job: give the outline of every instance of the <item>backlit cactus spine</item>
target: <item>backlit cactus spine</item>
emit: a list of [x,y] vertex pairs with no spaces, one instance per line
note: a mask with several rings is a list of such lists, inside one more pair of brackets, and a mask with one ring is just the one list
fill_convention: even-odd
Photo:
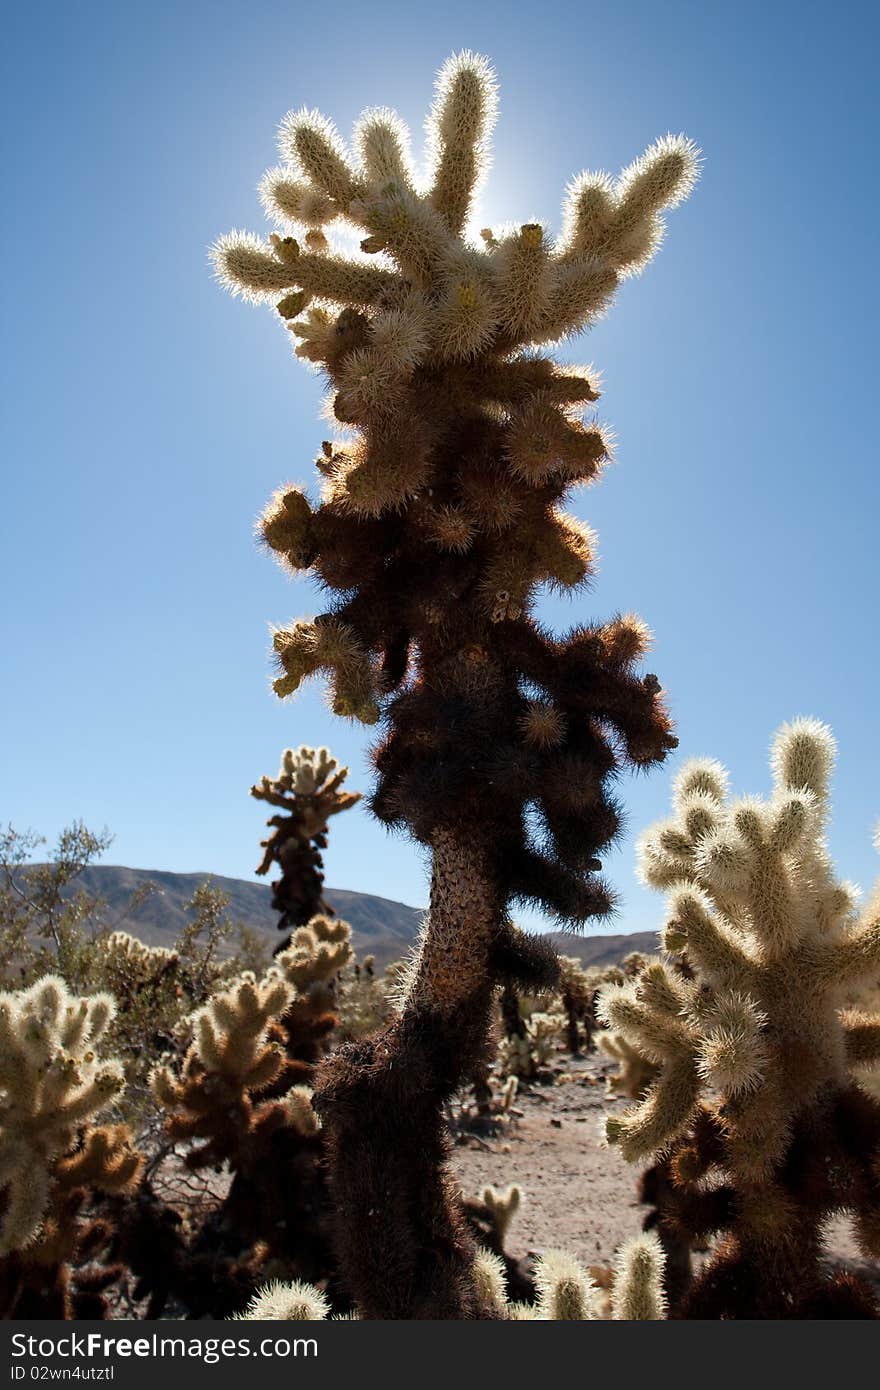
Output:
[[852,1081],[851,1067],[880,1062],[880,1019],[845,1013],[843,1006],[855,983],[880,971],[880,902],[876,897],[860,915],[851,887],[835,878],[824,839],[835,745],[827,727],[804,718],[780,729],[772,748],[773,796],[728,801],[727,775],[717,762],[693,760],[675,779],[675,816],[646,833],[640,848],[643,878],[669,894],[663,945],[671,954],[686,952],[692,980],[659,964],[650,965],[626,987],[608,987],[601,1002],[607,1022],[660,1069],[641,1104],[608,1122],[608,1136],[631,1161],[668,1154],[678,1195],[676,1219],[689,1237],[720,1236],[714,1252],[678,1307],[681,1315],[699,1317],[782,1317],[877,1316],[877,1305],[869,1286],[848,1275],[826,1278],[820,1265],[822,1224],[834,1212],[850,1211],[861,1247],[872,1258],[880,1254],[880,1104]]
[[[697,174],[696,152],[682,137],[663,138],[617,180],[584,174],[568,188],[560,237],[535,222],[484,234],[480,246],[467,233],[474,193],[485,167],[496,104],[495,78],[485,59],[464,52],[442,68],[429,121],[431,169],[424,185],[414,177],[403,124],[384,109],[366,112],[356,127],[353,159],[329,122],[312,112],[292,113],[281,126],[282,165],[263,179],[262,201],[280,230],[267,241],[233,232],[213,248],[219,277],[249,299],[273,300],[298,342],[296,353],[322,370],[331,384],[333,414],[348,436],[326,442],[317,461],[322,496],[315,507],[293,483],[279,489],[262,519],[265,543],[294,571],[309,570],[335,601],[321,617],[275,632],[279,696],[291,695],[308,675],[325,674],[336,713],[383,726],[372,809],[386,824],[405,827],[432,852],[430,915],[399,1019],[377,1040],[345,1049],[328,1066],[315,1098],[327,1121],[344,1271],[365,1317],[472,1316],[481,1312],[470,1245],[443,1173],[442,1102],[473,1070],[485,1046],[493,985],[509,975],[547,972],[546,955],[527,963],[507,924],[509,902],[535,903],[563,922],[584,921],[612,906],[596,855],[615,835],[620,819],[607,785],[621,764],[651,765],[674,745],[656,677],[636,674],[649,634],[633,616],[551,637],[532,617],[537,588],[577,589],[593,571],[594,537],[560,506],[572,488],[596,479],[609,453],[608,438],[581,413],[599,396],[592,370],[562,366],[536,347],[582,331],[605,309],[621,279],[642,269],[659,244],[663,211],[685,197]],[[361,256],[347,258],[331,249],[328,234],[339,220],[362,228]],[[385,1223],[367,1218],[378,1207],[389,1212]]]
[[167,1112],[166,1129],[170,1138],[188,1144],[183,1161],[195,1170],[227,1163],[233,1179],[218,1212],[187,1240],[168,1226],[168,1214],[150,1193],[139,1220],[130,1222],[126,1254],[139,1279],[141,1296],[149,1291],[159,1313],[171,1293],[196,1316],[221,1316],[233,1312],[255,1288],[261,1268],[281,1268],[311,1280],[326,1278],[330,1269],[328,1206],[319,1119],[313,1107],[311,1084],[315,1063],[337,1018],[331,1008],[333,979],[350,954],[350,926],[339,919],[315,918],[309,927],[297,928],[291,945],[261,979],[246,973],[212,996],[192,1020],[193,1040],[179,1068],[159,1065],[152,1075],[154,1093]]

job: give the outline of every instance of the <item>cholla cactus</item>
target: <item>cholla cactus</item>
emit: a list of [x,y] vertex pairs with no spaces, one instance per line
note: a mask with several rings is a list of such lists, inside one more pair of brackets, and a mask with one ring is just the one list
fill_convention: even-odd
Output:
[[594,1009],[600,977],[598,971],[585,969],[576,957],[561,957],[560,962],[559,994],[565,1017],[565,1038],[568,1051],[575,1056],[581,1051],[581,1032],[587,1052],[592,1049],[595,1018]]
[[110,1232],[102,1223],[79,1219],[87,1194],[129,1192],[138,1180],[142,1159],[132,1148],[127,1128],[117,1125],[95,1127],[92,1121],[115,1101],[124,1084],[120,1062],[98,1056],[101,1043],[116,1010],[111,996],[72,997],[62,979],[47,975],[24,992],[0,994],[0,1315],[22,1317],[104,1316],[103,1291],[120,1273],[115,1267],[74,1268],[96,1257],[107,1244]]
[[361,794],[340,790],[349,770],[339,765],[326,748],[315,749],[302,746],[298,749],[284,749],[280,769],[275,778],[264,777],[251,790],[252,796],[279,808],[284,813],[272,816],[267,823],[273,833],[262,843],[265,853],[256,873],[265,876],[274,862],[280,867],[281,877],[272,884],[272,907],[280,913],[279,929],[285,931],[307,924],[315,915],[330,911],[323,898],[323,867],[321,851],[327,847],[327,830],[330,817],[354,806],[361,798]]
[[523,1197],[522,1188],[517,1184],[511,1184],[501,1191],[490,1184],[482,1190],[481,1199],[491,1216],[496,1242],[495,1250],[499,1253],[503,1250],[507,1235],[514,1218],[522,1205]]
[[[663,212],[685,198],[697,174],[696,151],[683,137],[665,137],[616,180],[583,174],[567,190],[561,236],[534,222],[469,238],[473,196],[486,163],[496,104],[495,79],[486,60],[464,52],[443,66],[429,122],[431,167],[425,184],[415,181],[402,124],[386,109],[368,111],[358,123],[352,160],[330,123],[313,112],[292,113],[281,126],[282,165],[262,181],[263,205],[281,229],[266,242],[239,232],[220,239],[212,253],[221,281],[248,299],[273,301],[298,342],[296,354],[319,367],[332,384],[332,413],[349,436],[325,442],[317,462],[323,497],[315,507],[294,483],[278,489],[261,522],[262,538],[287,568],[310,571],[335,602],[325,614],[275,632],[276,692],[286,698],[310,675],[326,674],[337,714],[384,726],[372,810],[387,824],[406,828],[432,852],[431,910],[398,1025],[373,1046],[341,1051],[318,1091],[331,1138],[344,1270],[365,1316],[465,1316],[478,1310],[468,1245],[439,1167],[442,1103],[470,1073],[485,1045],[493,985],[499,977],[530,971],[506,921],[508,901],[534,902],[562,921],[583,921],[612,905],[596,854],[615,834],[620,820],[607,783],[620,764],[651,765],[674,745],[656,677],[636,674],[649,634],[632,616],[553,638],[531,616],[538,586],[576,590],[592,573],[595,537],[560,505],[573,487],[595,480],[609,454],[609,438],[582,412],[599,397],[593,370],[561,366],[535,347],[578,333],[605,310],[620,280],[642,269],[660,242]],[[361,256],[345,257],[327,239],[339,220],[362,228]],[[385,1224],[367,1217],[393,1191],[399,1195]],[[400,1143],[404,1115],[412,1144]]]
[[328,1319],[330,1306],[324,1294],[316,1287],[303,1281],[284,1282],[276,1280],[262,1288],[254,1297],[244,1313],[236,1315],[237,1320],[290,1320],[299,1321]]
[[312,1068],[321,1058],[337,1025],[337,985],[340,974],[353,960],[350,925],[342,919],[318,914],[306,926],[295,929],[289,946],[276,957],[276,965],[281,974],[294,988],[294,993],[281,1021],[286,1035],[287,1057],[300,1068],[300,1079],[312,1081]]
[[501,1069],[507,1074],[526,1080],[536,1078],[545,1072],[554,1055],[562,1017],[537,1010],[524,1023],[524,1034],[506,1037],[501,1040],[498,1056]]
[[[596,1320],[606,1315],[601,1291],[578,1260],[564,1251],[549,1250],[538,1259],[536,1271],[537,1302],[533,1308],[515,1307],[510,1312],[512,1317],[542,1320]],[[656,1236],[645,1234],[628,1242],[619,1250],[615,1263],[609,1314],[613,1320],[659,1320],[665,1317],[666,1310],[663,1289],[664,1253]]]
[[[473,1258],[474,1279],[481,1292],[485,1316],[500,1320],[596,1320],[604,1317],[602,1293],[577,1259],[563,1251],[549,1250],[538,1259],[536,1273],[537,1301],[533,1304],[508,1302],[508,1272],[503,1259],[493,1251],[478,1247]],[[665,1304],[662,1289],[663,1252],[655,1237],[643,1234],[621,1247],[616,1261],[609,1315],[613,1320],[657,1320],[665,1317]],[[327,1298],[316,1286],[300,1281],[289,1283],[274,1281],[258,1291],[244,1312],[235,1315],[236,1320],[326,1320],[331,1313]]]
[[[658,964],[647,967],[628,987],[606,989],[602,1002],[606,1020],[660,1069],[641,1105],[608,1123],[608,1136],[631,1161],[668,1153],[680,1195],[679,1221],[691,1236],[728,1232],[682,1304],[684,1315],[765,1317],[875,1315],[869,1288],[845,1276],[826,1281],[819,1265],[822,1222],[835,1211],[850,1210],[861,1246],[872,1257],[880,1253],[880,1106],[852,1082],[851,1066],[880,1061],[880,1019],[843,1015],[840,1009],[854,984],[880,967],[880,911],[876,900],[859,916],[853,890],[835,878],[825,842],[830,776],[836,750],[828,728],[805,718],[781,728],[772,745],[774,789],[770,800],[727,801],[725,769],[710,761],[688,762],[675,780],[675,818],[648,831],[640,847],[642,873],[648,884],[669,891],[664,946],[670,953],[686,952],[693,980]],[[705,1185],[713,1173],[724,1174],[723,1185]]]
[[396,967],[391,967],[380,975],[376,972],[374,956],[368,955],[362,960],[352,959],[340,974],[338,1003],[339,1025],[338,1037],[348,1041],[369,1036],[387,1022],[393,1008],[394,971]]
[[630,1044],[624,1034],[604,1030],[599,1034],[598,1043],[599,1049],[619,1064],[617,1072],[608,1076],[606,1083],[609,1095],[640,1099],[657,1076],[659,1069],[656,1063],[650,1060],[637,1048]]
[[101,943],[104,967],[108,972],[117,969],[127,982],[136,981],[140,982],[149,981],[180,959],[176,951],[149,945],[123,931],[113,931]]
[[170,1292],[195,1315],[226,1315],[239,1306],[269,1269],[283,1269],[308,1279],[327,1278],[330,1267],[327,1197],[319,1119],[312,1105],[311,1079],[315,1061],[336,1018],[328,1009],[333,974],[348,953],[349,925],[335,919],[317,919],[312,928],[295,932],[297,939],[259,980],[247,972],[214,996],[193,1018],[193,1040],[179,1070],[158,1066],[152,1078],[155,1095],[169,1112],[166,1127],[173,1140],[196,1141],[184,1156],[187,1166],[196,1169],[227,1163],[233,1179],[220,1208],[186,1239],[168,1225],[168,1213],[153,1199],[131,1225],[126,1254],[138,1277],[141,1297],[148,1291],[160,1309]]
[[311,1103],[310,1081],[316,1063],[337,1020],[333,1008],[335,979],[351,957],[350,925],[341,919],[317,916],[305,927],[297,928],[290,946],[278,955],[273,966],[259,980],[248,971],[212,996],[192,1018],[193,1039],[178,1072],[165,1064],[155,1068],[150,1079],[155,1096],[169,1112],[168,1133],[174,1139],[203,1141],[187,1153],[186,1163],[196,1169],[228,1160],[239,1174],[260,1177],[267,1142],[278,1129],[291,1129],[307,1140],[316,1134],[319,1124]]
[[167,1130],[172,1139],[202,1141],[185,1155],[188,1167],[197,1169],[235,1158],[236,1165],[247,1171],[258,1158],[267,1134],[281,1125],[296,1124],[295,1112],[274,1102],[262,1101],[259,1095],[285,1071],[286,1059],[275,1022],[293,999],[293,987],[274,969],[261,980],[245,975],[211,998],[193,1018],[193,1040],[178,1074],[168,1065],[157,1066],[150,1079],[156,1099],[169,1111]]

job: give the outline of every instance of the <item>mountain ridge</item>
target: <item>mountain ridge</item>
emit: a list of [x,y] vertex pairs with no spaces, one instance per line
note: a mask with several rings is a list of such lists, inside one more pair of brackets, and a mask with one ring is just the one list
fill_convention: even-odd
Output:
[[[88,865],[77,878],[74,885],[103,900],[115,928],[127,931],[153,946],[170,945],[190,919],[185,908],[198,887],[207,881],[229,896],[228,917],[234,922],[243,922],[262,933],[273,946],[278,941],[277,914],[271,909],[271,884],[214,874],[135,869],[122,865]],[[326,899],[337,913],[351,923],[354,948],[360,957],[372,953],[379,969],[406,954],[414,944],[424,911],[391,899],[327,886]],[[575,956],[586,965],[614,964],[630,951],[652,952],[658,949],[656,932],[621,933],[612,935],[585,935],[553,930],[546,935],[562,954]],[[154,884],[154,891],[131,912],[129,908],[131,897],[146,884]]]

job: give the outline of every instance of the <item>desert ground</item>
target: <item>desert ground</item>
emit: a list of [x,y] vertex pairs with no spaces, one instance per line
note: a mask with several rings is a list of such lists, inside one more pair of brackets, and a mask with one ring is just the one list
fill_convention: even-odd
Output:
[[[626,1108],[630,1101],[607,1095],[606,1079],[616,1065],[597,1052],[583,1058],[560,1058],[548,1082],[521,1086],[514,1104],[516,1113],[506,1128],[495,1135],[460,1134],[453,1148],[453,1166],[466,1196],[476,1196],[487,1183],[501,1188],[514,1181],[522,1186],[525,1198],[513,1222],[507,1241],[508,1253],[520,1257],[558,1246],[578,1256],[586,1266],[608,1267],[618,1246],[639,1231],[647,1209],[637,1203],[638,1169],[627,1164],[603,1139],[605,1117]],[[848,1221],[842,1217],[829,1224],[826,1235],[827,1258],[876,1280],[876,1269],[859,1259]]]

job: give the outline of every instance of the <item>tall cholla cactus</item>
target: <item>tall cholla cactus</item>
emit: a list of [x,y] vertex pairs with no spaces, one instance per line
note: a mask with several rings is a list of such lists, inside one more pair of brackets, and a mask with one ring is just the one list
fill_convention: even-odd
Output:
[[0,1316],[38,1317],[104,1316],[102,1291],[119,1273],[114,1268],[72,1272],[73,1263],[96,1258],[111,1234],[98,1222],[80,1220],[80,1211],[90,1190],[111,1194],[130,1191],[140,1174],[141,1161],[124,1126],[95,1127],[92,1121],[116,1099],[124,1084],[121,1063],[98,1056],[101,1042],[116,1010],[110,995],[74,998],[60,978],[48,975],[23,992],[0,994]]
[[607,1022],[661,1070],[641,1105],[608,1121],[608,1136],[632,1162],[669,1152],[681,1226],[692,1237],[727,1232],[681,1306],[685,1317],[790,1317],[876,1315],[870,1289],[845,1276],[824,1280],[819,1263],[822,1223],[834,1212],[850,1211],[862,1249],[875,1258],[880,1251],[880,1105],[853,1083],[850,1067],[880,1061],[880,1020],[841,1012],[854,983],[880,970],[880,901],[858,915],[852,889],[835,878],[824,839],[835,744],[827,727],[802,718],[778,731],[772,750],[774,790],[770,800],[727,801],[725,770],[713,761],[689,761],[675,779],[675,818],[651,829],[640,844],[641,870],[646,882],[669,893],[663,944],[670,953],[687,953],[692,981],[660,964],[649,965],[629,986],[606,989],[601,1003]]
[[[297,354],[324,371],[345,437],[326,442],[317,461],[323,495],[316,508],[293,483],[279,489],[261,521],[264,542],[292,572],[308,570],[337,601],[322,617],[275,632],[279,697],[290,696],[309,675],[326,675],[336,713],[383,726],[372,809],[386,825],[407,827],[432,853],[431,909],[400,1019],[376,1044],[343,1051],[318,1090],[333,1153],[342,1264],[365,1317],[471,1316],[480,1312],[470,1249],[442,1175],[441,1102],[472,1070],[484,1047],[492,985],[527,965],[506,924],[508,902],[535,903],[563,922],[584,921],[611,908],[596,854],[616,833],[620,820],[607,783],[622,762],[648,767],[674,746],[657,679],[633,670],[649,639],[642,622],[631,616],[555,638],[540,628],[532,614],[537,588],[577,589],[593,571],[594,537],[559,505],[573,487],[595,480],[609,455],[609,439],[580,413],[599,396],[591,369],[563,367],[536,347],[582,331],[606,308],[620,280],[643,268],[660,242],[663,210],[684,198],[697,176],[697,151],[682,137],[664,137],[617,179],[586,173],[569,185],[559,239],[538,222],[484,233],[479,248],[466,234],[473,196],[487,162],[496,102],[494,75],[485,59],[465,52],[441,70],[429,123],[430,171],[424,186],[416,183],[403,124],[386,109],[367,111],[356,127],[354,160],[330,124],[314,112],[292,113],[280,127],[283,166],[265,175],[263,205],[282,230],[267,242],[236,232],[218,241],[212,254],[222,283],[248,299],[272,301],[298,341]],[[350,258],[330,248],[326,231],[339,222],[362,228],[361,256]]]
[[[349,770],[339,765],[326,748],[315,749],[302,745],[299,749],[284,749],[280,770],[274,779],[264,776],[251,790],[252,796],[279,808],[284,814],[272,816],[267,823],[273,832],[262,844],[265,854],[256,872],[264,876],[274,862],[281,869],[281,878],[272,884],[272,907],[280,913],[279,929],[288,932],[309,922],[315,915],[329,910],[323,899],[323,868],[321,852],[327,845],[327,830],[330,817],[355,805],[361,798],[361,794],[340,790]],[[289,935],[280,949],[289,944]]]

